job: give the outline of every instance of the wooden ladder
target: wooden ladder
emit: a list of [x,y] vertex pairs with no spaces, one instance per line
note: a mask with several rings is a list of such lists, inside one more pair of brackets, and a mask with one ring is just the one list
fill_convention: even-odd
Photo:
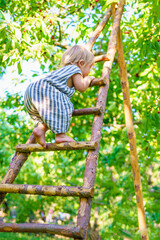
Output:
[[[33,133],[25,144],[17,145],[15,157],[2,181],[0,185],[0,202],[1,204],[7,192],[8,193],[33,194],[52,196],[74,196],[80,198],[80,202],[77,219],[77,226],[73,227],[63,226],[50,224],[28,223],[6,223],[0,222],[0,232],[19,232],[50,233],[64,236],[76,239],[87,239],[88,233],[88,228],[90,219],[91,205],[92,199],[94,195],[94,185],[96,174],[96,170],[99,152],[99,148],[104,115],[105,108],[109,84],[110,73],[116,50],[117,37],[124,5],[124,1],[121,1],[117,9],[109,42],[107,54],[102,56],[96,57],[96,61],[102,61],[106,60],[103,65],[102,78],[96,79],[92,82],[92,86],[99,85],[98,97],[96,107],[92,108],[80,109],[74,110],[73,116],[95,114],[93,122],[91,138],[90,142],[62,143],[58,144],[54,143],[48,143],[46,149],[43,149],[39,144],[35,144],[35,138]],[[46,151],[55,151],[57,150],[88,150],[83,182],[83,186],[79,187],[65,186],[42,186],[36,185],[12,184],[31,152]],[[111,14],[111,7],[105,14],[105,15],[88,42],[87,48],[91,49],[95,41],[106,24]]]

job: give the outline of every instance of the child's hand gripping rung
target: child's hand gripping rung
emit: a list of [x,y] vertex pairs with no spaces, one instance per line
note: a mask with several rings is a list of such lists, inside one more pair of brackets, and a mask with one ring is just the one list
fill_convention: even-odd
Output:
[[95,78],[91,81],[90,86],[90,87],[95,86],[102,86],[106,84],[106,78],[104,77],[100,77],[102,78]]

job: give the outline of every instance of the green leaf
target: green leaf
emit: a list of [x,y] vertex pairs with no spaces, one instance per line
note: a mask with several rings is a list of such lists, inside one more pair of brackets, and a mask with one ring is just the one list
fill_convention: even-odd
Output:
[[152,64],[150,67],[145,69],[145,70],[138,75],[142,76],[146,76],[150,71],[151,73],[151,71],[153,67]]
[[20,29],[16,28],[13,30],[15,30],[15,34],[16,38],[20,41],[22,36]]
[[112,3],[116,3],[120,1],[118,0],[107,0],[107,5],[111,4]]
[[[1,28],[0,41],[0,73],[7,72],[2,76],[1,85],[5,80],[9,87],[8,78],[17,85],[12,87],[14,92],[21,90],[25,91],[26,86],[39,72],[36,68],[37,64],[22,63],[22,59],[29,60],[38,60],[41,72],[49,72],[58,68],[61,57],[65,49],[61,46],[78,44],[83,45],[89,40],[89,36],[100,22],[112,1],[99,0],[84,0],[80,1],[66,0],[62,1],[48,0],[29,1],[25,0],[1,0],[1,6],[4,11],[0,17]],[[129,81],[130,97],[132,108],[138,154],[145,206],[149,239],[158,238],[159,231],[157,227],[160,221],[159,191],[156,190],[159,185],[159,148],[160,144],[159,125],[160,120],[159,107],[159,71],[160,67],[159,46],[159,1],[133,1],[127,0],[125,6],[121,21],[121,27],[123,34],[123,46]],[[128,138],[125,125],[123,98],[120,82],[118,62],[116,56],[111,70],[109,87],[103,125],[95,186],[95,196],[91,213],[93,226],[95,221],[94,207],[98,209],[99,231],[102,239],[141,239],[137,226],[136,201],[134,187]],[[16,183],[46,185],[73,185],[81,186],[83,182],[83,176],[87,151],[69,151],[49,153],[33,153],[27,161],[16,179]],[[34,127],[34,123],[25,110],[21,91],[16,95],[10,92],[0,99],[0,181],[5,175],[13,154],[13,150],[17,144],[26,142]],[[41,221],[38,213],[42,205],[46,216],[53,205],[54,211],[53,217],[59,218],[58,211],[68,212],[72,215],[68,223],[72,225],[77,212],[79,202],[69,198],[61,198],[55,199],[46,197],[28,196],[16,196],[7,195],[6,201],[9,207],[15,206],[17,213],[16,222],[29,221],[31,212],[36,216],[35,221]],[[91,130],[94,116],[73,117],[68,134],[78,141],[89,141],[91,136]],[[95,107],[97,102],[98,87],[92,87],[82,93],[76,92],[71,100],[75,109]],[[94,55],[107,53],[108,43],[112,26],[112,17],[99,36],[93,47]],[[11,70],[15,70],[22,74],[22,66],[25,68],[29,65],[35,71],[31,73],[36,75],[30,80],[27,73],[26,80],[17,74],[16,78]],[[102,77],[103,62],[97,62],[91,73],[96,77]],[[47,142],[53,142],[55,135],[49,130],[45,137]],[[17,234],[15,239],[23,238],[31,240],[34,236]],[[4,220],[10,222],[9,213]],[[4,239],[10,239],[11,235],[7,235]],[[0,233],[1,239],[6,233]],[[0,212],[3,214],[3,203]],[[23,80],[24,84],[20,85]]]
[[5,17],[2,11],[0,9],[0,22],[4,21],[5,19]]
[[3,62],[4,62],[10,57],[10,53],[8,53],[4,55],[2,61]]
[[0,29],[1,31],[6,28],[6,24],[4,23],[0,25]]
[[19,75],[22,71],[22,59],[19,59],[18,64],[17,62],[18,73]]
[[157,65],[160,70],[160,55],[157,60]]

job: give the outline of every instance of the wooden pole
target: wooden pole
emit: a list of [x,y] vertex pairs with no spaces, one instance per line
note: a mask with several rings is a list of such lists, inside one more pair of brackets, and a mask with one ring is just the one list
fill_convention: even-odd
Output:
[[0,191],[4,193],[11,193],[30,194],[36,195],[55,196],[67,196],[86,197],[93,197],[94,191],[94,189],[80,187],[66,186],[48,186],[42,185],[44,186],[39,185],[35,185],[17,184],[0,184]]
[[49,224],[31,223],[18,223],[20,224],[14,223],[6,223],[0,222],[0,232],[23,232],[40,233],[44,233],[55,234],[73,238],[82,239],[84,233],[83,229],[76,227],[61,226],[57,225]]
[[[138,157],[136,145],[136,135],[134,129],[132,113],[132,109],[130,101],[129,84],[127,74],[127,70],[124,57],[122,39],[121,35],[120,28],[119,29],[117,41],[117,51],[118,63],[120,72],[121,88],[122,86],[123,98],[124,109],[126,128],[127,130],[130,147],[131,163],[133,173],[134,185],[137,203],[138,217],[139,224],[139,228],[142,240],[148,240],[146,224],[145,214],[143,202],[142,186],[140,176],[140,170],[138,164]],[[112,14],[114,14],[113,11]]]
[[[99,116],[95,116],[93,123],[91,139],[92,141],[96,141],[98,144],[96,150],[92,151],[89,151],[87,157],[86,161],[86,165],[84,175],[83,187],[94,187],[94,185],[96,174],[96,170],[99,152],[99,147],[103,122],[104,113],[105,110],[107,94],[109,86],[109,81],[110,73],[115,54],[116,50],[116,46],[118,30],[120,25],[120,22],[123,11],[125,1],[121,0],[117,10],[110,39],[109,42],[107,54],[108,55],[110,56],[110,61],[105,62],[103,68],[102,75],[105,79],[107,84],[105,86],[101,86],[99,89],[98,97],[97,102],[97,107],[102,107],[103,109],[103,113]],[[90,219],[91,204],[92,200],[91,198],[85,199],[87,198],[81,198],[78,213],[77,222],[77,226],[83,228],[85,232],[83,240],[87,240],[87,232]]]

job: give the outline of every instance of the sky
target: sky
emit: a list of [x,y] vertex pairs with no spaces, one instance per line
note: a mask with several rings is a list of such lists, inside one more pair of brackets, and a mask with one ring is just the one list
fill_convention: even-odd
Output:
[[[11,93],[15,93],[20,92],[18,93],[24,94],[24,91],[31,81],[36,80],[35,76],[33,79],[32,75],[36,73],[39,75],[43,74],[43,73],[38,62],[31,60],[23,62],[22,68],[23,70],[21,75],[19,75],[17,70],[13,69],[13,67],[7,67],[6,71],[6,75],[5,73],[1,79],[0,77],[0,86],[1,84],[0,93],[0,97],[4,98],[6,94],[5,92],[7,91]],[[22,83],[19,82],[24,80],[24,79],[26,80]],[[33,71],[33,67],[34,65],[34,69]]]

